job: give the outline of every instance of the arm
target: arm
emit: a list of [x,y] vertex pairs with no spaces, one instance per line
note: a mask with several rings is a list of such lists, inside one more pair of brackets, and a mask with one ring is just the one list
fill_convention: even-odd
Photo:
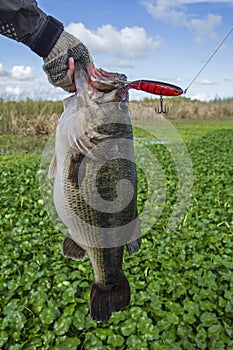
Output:
[[44,58],[48,56],[53,47],[56,43],[63,30],[63,24],[54,18],[46,15],[43,11],[38,8],[36,0],[26,0],[22,1],[18,0],[0,0],[0,33],[10,38],[23,43],[31,48],[35,53]]
[[93,61],[89,52],[85,45],[76,38],[64,31],[63,24],[56,19],[47,15],[39,8],[35,0],[0,0],[0,33],[10,38],[23,43],[38,55],[44,59],[44,69],[48,76],[49,81],[55,86],[59,86],[68,91],[74,91],[72,79],[67,69],[69,57],[73,57],[75,62],[79,61],[85,66],[94,68]]

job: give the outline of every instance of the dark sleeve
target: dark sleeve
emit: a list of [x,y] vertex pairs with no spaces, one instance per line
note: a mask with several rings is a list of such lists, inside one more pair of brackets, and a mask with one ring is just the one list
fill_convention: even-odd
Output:
[[49,53],[53,48],[64,29],[63,24],[56,19],[44,13],[38,6],[36,0],[0,0],[0,34],[4,35],[10,38],[23,43],[31,48],[35,53],[44,58],[48,56]]

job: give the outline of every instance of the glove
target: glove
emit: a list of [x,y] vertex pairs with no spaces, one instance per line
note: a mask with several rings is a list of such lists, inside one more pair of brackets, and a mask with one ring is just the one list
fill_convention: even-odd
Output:
[[78,62],[86,68],[90,65],[93,66],[93,61],[91,56],[88,50],[84,44],[79,40],[72,35],[64,31],[63,31],[59,38],[57,42],[49,54],[44,60],[43,68],[46,73],[48,77],[49,82],[55,86],[58,86],[62,88],[66,91],[70,92],[73,85],[72,78],[68,71],[68,61],[69,57],[73,57],[74,62]]

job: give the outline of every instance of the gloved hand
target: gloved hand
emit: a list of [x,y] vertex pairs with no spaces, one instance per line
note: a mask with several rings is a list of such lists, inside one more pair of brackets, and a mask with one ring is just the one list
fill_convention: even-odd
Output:
[[[75,86],[73,80],[74,66],[74,62],[78,62],[87,68],[87,70],[94,70],[93,60],[88,50],[84,44],[72,35],[64,31],[60,36],[57,42],[49,54],[44,60],[43,68],[46,73],[48,77],[49,82],[55,86],[58,86],[69,92],[75,92]],[[72,56],[73,60],[69,58]]]

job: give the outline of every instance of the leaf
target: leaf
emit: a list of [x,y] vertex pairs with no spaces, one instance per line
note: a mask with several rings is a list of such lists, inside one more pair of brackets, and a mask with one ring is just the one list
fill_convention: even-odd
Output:
[[53,344],[54,339],[55,335],[53,331],[47,330],[46,330],[44,334],[42,334],[41,338],[43,339],[43,343],[47,345],[47,346]]
[[97,328],[94,332],[94,333],[96,336],[97,337],[102,341],[105,341],[107,339],[108,335],[109,335],[107,330],[104,328]]
[[15,345],[11,345],[9,348],[9,350],[18,350],[22,349],[22,345],[18,344],[13,344]]
[[41,291],[36,291],[32,290],[30,297],[30,302],[32,306],[33,311],[39,314],[43,308],[46,301],[47,301],[48,297],[48,296],[45,292]]
[[196,303],[186,298],[184,301],[184,310],[185,310],[191,315],[196,315],[198,316],[200,314],[199,305]]
[[31,340],[24,345],[23,349],[28,350],[33,350],[39,348],[41,348],[42,344],[42,341],[40,337],[38,336],[31,339]]
[[184,322],[190,324],[192,324],[196,322],[196,317],[194,315],[187,313],[189,314],[184,314],[183,317]]
[[175,325],[179,324],[179,318],[175,313],[169,312],[167,315],[167,317],[170,323]]
[[79,330],[80,330],[84,329],[85,325],[85,316],[86,318],[85,314],[80,311],[76,311],[72,318],[72,322],[75,327]]
[[76,305],[75,303],[72,304],[66,307],[65,308],[63,312],[63,315],[66,316],[71,316],[73,313],[75,309]]
[[107,340],[108,344],[109,344],[114,348],[123,346],[124,342],[124,338],[122,336],[115,334],[110,335],[108,338],[108,342]]
[[217,337],[221,337],[221,333],[222,334],[224,333],[224,329],[221,324],[218,324],[214,325],[208,328],[208,334],[209,338]]
[[7,342],[8,338],[8,333],[4,331],[0,331],[0,345],[3,349],[3,345]]
[[208,310],[212,311],[215,310],[216,306],[214,303],[208,300],[202,300],[204,301],[200,301],[200,309],[203,310]]
[[214,324],[218,323],[217,318],[215,314],[215,313],[208,312],[204,312],[200,317],[201,323],[202,321],[202,326],[205,327],[209,327],[213,325]]
[[72,287],[68,287],[64,292],[62,296],[62,304],[66,305],[70,303],[74,303],[75,301],[75,296],[76,290]]
[[135,304],[140,305],[144,305],[146,301],[148,301],[150,298],[147,292],[146,294],[144,291],[141,291],[135,295]]
[[136,327],[137,326],[135,322],[132,322],[132,320],[128,320],[124,321],[121,325],[121,331],[123,335],[123,336],[127,337],[135,333]]
[[138,320],[141,316],[143,312],[143,310],[139,307],[133,307],[132,306],[131,311],[132,318]]
[[130,335],[127,340],[127,342],[126,340],[127,348],[132,349],[143,349],[147,348],[146,343],[142,341],[140,336],[132,335]]
[[89,332],[85,334],[85,348],[90,349],[102,350],[103,348],[103,344],[101,340],[95,335]]
[[195,338],[196,343],[199,349],[203,350],[206,349],[207,343],[207,333],[204,328],[199,327],[198,333],[197,334]]
[[48,325],[54,322],[54,321],[57,317],[56,311],[54,307],[45,307],[42,311],[39,316],[43,324],[47,324]]
[[70,317],[61,316],[54,324],[54,332],[58,335],[64,335],[68,330],[72,321]]
[[114,313],[111,315],[110,322],[111,322],[115,325],[119,324],[123,324],[122,323],[125,319],[126,318],[124,313],[122,312],[116,312],[118,313]]
[[56,339],[56,346],[52,349],[57,350],[77,350],[77,346],[81,344],[81,341],[77,338],[71,338],[66,336],[64,337],[60,337],[62,339],[59,339],[59,337]]

